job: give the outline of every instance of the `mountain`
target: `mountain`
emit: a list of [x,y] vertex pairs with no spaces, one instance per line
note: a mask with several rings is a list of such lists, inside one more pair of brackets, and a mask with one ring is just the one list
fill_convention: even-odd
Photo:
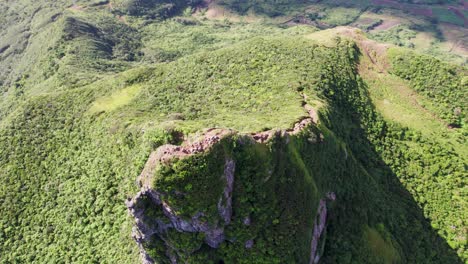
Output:
[[139,0],[34,2],[9,0],[0,2],[0,189],[0,263],[467,263],[467,183],[466,112],[468,87],[466,61],[466,1],[245,1],[159,1]]

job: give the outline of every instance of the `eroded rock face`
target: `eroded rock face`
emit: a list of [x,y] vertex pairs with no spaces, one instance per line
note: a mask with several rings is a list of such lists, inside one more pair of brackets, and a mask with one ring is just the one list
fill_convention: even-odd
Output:
[[230,224],[232,215],[232,194],[234,186],[234,180],[235,164],[233,160],[227,160],[225,165],[224,174],[226,181],[226,185],[224,189],[223,197],[219,201],[218,205],[218,209],[219,213],[224,221],[225,225]]
[[[267,228],[279,215],[275,215],[270,210],[264,211],[260,219],[257,214],[257,209],[251,210],[255,199],[267,199],[268,195],[259,196],[263,184],[267,185],[271,192],[278,190],[276,186],[284,184],[279,178],[290,177],[285,170],[274,171],[275,166],[270,166],[265,155],[278,155],[277,158],[283,159],[287,149],[280,146],[286,146],[294,138],[300,137],[307,142],[306,135],[301,136],[301,132],[318,121],[316,113],[310,106],[304,105],[309,115],[299,121],[289,130],[273,130],[245,135],[241,135],[231,130],[219,129],[209,129],[193,140],[185,140],[180,146],[170,145],[163,145],[151,154],[138,180],[141,189],[134,198],[126,202],[129,212],[136,219],[132,235],[138,245],[143,263],[153,263],[157,261],[163,263],[183,263],[186,259],[202,251],[218,249],[223,242],[233,245],[237,244],[243,250],[253,249],[258,245],[263,247],[265,242],[258,241],[259,235],[263,233],[262,228]],[[314,226],[311,254],[312,263],[320,257],[318,251],[321,236],[326,226],[326,198],[321,200]],[[260,190],[248,190],[256,198],[239,203],[244,205],[241,215],[234,216],[233,203],[234,190],[238,188],[245,192],[245,180],[250,181],[250,186],[256,186]],[[189,180],[180,185],[172,185],[172,173],[176,173],[174,177],[194,177],[194,182],[198,176],[204,180],[193,191]],[[232,225],[253,230],[249,237],[239,237],[231,232],[229,237],[225,229],[234,230]],[[209,200],[187,200],[196,202],[186,204],[187,198],[202,192],[210,192]],[[250,159],[234,158],[233,147],[240,146],[237,150],[247,155]],[[189,170],[184,170],[184,176],[180,176],[174,171],[179,166],[188,166]],[[266,200],[259,202],[260,210],[268,208]],[[266,145],[270,142],[276,145],[278,152],[272,150]],[[243,180],[235,180],[235,173],[245,176]],[[281,196],[277,196],[271,204],[278,204]],[[303,215],[303,209],[293,213],[297,216]],[[168,173],[159,171],[157,167],[165,167]],[[261,166],[255,165],[248,160],[255,159]],[[193,173],[192,168],[207,168]],[[168,177],[170,183],[165,183],[164,177]],[[195,165],[189,162],[200,162],[199,157],[202,162]],[[204,159],[205,154],[210,155],[208,159]],[[258,156],[259,151],[267,151]],[[289,160],[292,166],[297,164]],[[251,166],[253,172],[245,166]],[[333,199],[330,193],[328,199]],[[189,159],[187,164],[183,160]],[[304,184],[311,184],[307,180]],[[309,136],[315,135],[312,131]],[[214,165],[209,165],[212,160]],[[209,188],[213,183],[213,189]],[[193,160],[188,158],[194,156]]]
[[311,251],[310,264],[314,264],[319,262],[321,256],[318,250],[319,243],[322,236],[326,228],[327,222],[327,200],[333,201],[337,198],[334,192],[328,192],[326,197],[320,200],[314,224],[313,236],[311,244]]
[[[136,224],[133,230],[132,235],[138,245],[143,263],[154,263],[154,261],[148,254],[145,249],[144,244],[150,241],[152,236],[156,236],[166,243],[167,248],[174,248],[171,244],[163,238],[171,228],[179,232],[192,233],[204,233],[204,243],[213,248],[218,248],[223,241],[225,241],[224,227],[231,223],[232,213],[232,196],[234,181],[235,162],[231,159],[227,159],[225,163],[224,176],[226,184],[223,191],[220,195],[219,201],[217,205],[220,220],[214,225],[207,222],[201,219],[206,215],[202,212],[198,212],[189,219],[184,219],[178,215],[175,209],[162,199],[163,194],[156,190],[152,189],[148,185],[143,185],[139,193],[132,199],[125,202],[130,213],[135,219]],[[146,211],[148,207],[147,203],[161,211],[164,215],[154,218],[148,217]],[[177,257],[170,252],[166,252],[167,258],[171,260],[171,263],[177,263]],[[153,160],[148,161],[149,166],[157,166]],[[145,168],[144,173],[155,170],[150,168]],[[141,176],[147,177],[146,174]]]

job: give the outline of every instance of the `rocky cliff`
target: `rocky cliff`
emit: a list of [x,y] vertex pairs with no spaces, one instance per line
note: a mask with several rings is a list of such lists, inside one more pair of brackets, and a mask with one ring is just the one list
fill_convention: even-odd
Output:
[[[316,111],[308,105],[304,105],[310,116],[299,121],[289,130],[268,131],[251,134],[242,134],[231,130],[209,129],[195,140],[187,140],[180,145],[163,145],[151,154],[138,180],[141,190],[133,199],[126,201],[130,213],[135,219],[133,236],[140,249],[143,263],[189,263],[198,258],[231,263],[237,256],[223,257],[221,252],[228,246],[236,248],[231,252],[256,251],[265,247],[268,254],[263,253],[265,260],[284,261],[291,259],[302,262],[318,263],[323,246],[327,214],[327,201],[332,202],[336,197],[334,193],[321,194],[300,159],[296,161],[286,155],[293,139],[310,144],[321,144],[324,135],[312,131],[311,127],[317,124],[318,118]],[[275,237],[282,238],[282,228],[277,228],[280,223],[296,236],[297,242],[303,246],[294,249],[286,244],[292,241],[279,239],[273,244],[289,249],[282,254],[267,246],[265,240]],[[294,201],[274,194],[283,185],[288,186],[287,181],[297,184],[286,191],[294,194]],[[279,166],[272,161],[281,157],[290,167]],[[306,250],[305,244],[311,245],[310,252]],[[265,232],[272,233],[269,238],[264,237]],[[318,201],[316,197],[325,197]]]

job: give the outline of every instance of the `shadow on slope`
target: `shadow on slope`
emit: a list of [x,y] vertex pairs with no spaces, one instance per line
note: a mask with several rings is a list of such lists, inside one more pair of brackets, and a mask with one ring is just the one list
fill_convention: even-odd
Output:
[[[395,124],[388,123],[378,114],[370,100],[365,83],[357,77],[356,83],[338,84],[330,89],[335,93],[328,93],[327,97],[331,101],[329,111],[323,116],[322,120],[327,120],[326,125],[331,131],[349,147],[351,154],[363,167],[365,175],[361,176],[362,187],[357,187],[356,190],[363,193],[343,192],[346,196],[339,199],[347,202],[343,204],[337,203],[336,209],[331,212],[328,230],[328,239],[324,253],[323,263],[352,263],[359,260],[359,256],[353,256],[350,249],[347,254],[343,247],[351,249],[361,242],[369,243],[369,256],[368,260],[372,263],[464,263],[460,257],[463,253],[463,245],[458,245],[459,255],[448,243],[431,225],[420,206],[401,182],[402,178],[400,166],[417,166],[418,160],[408,148],[407,144],[427,144],[411,138],[411,131]],[[350,243],[348,236],[361,232],[365,235],[361,238],[353,237],[357,240]],[[352,224],[367,221],[367,226],[361,227]],[[378,233],[382,238],[371,238]],[[448,193],[452,190],[439,190]],[[432,162],[441,162],[441,160],[432,160]],[[369,185],[368,181],[376,182]],[[449,157],[455,160],[459,157]],[[442,230],[449,227],[441,227]]]
[[[350,228],[350,232],[363,233],[363,238],[356,237],[354,243],[368,243],[369,251],[368,260],[373,263],[463,263],[455,250],[450,247],[445,238],[441,237],[436,230],[431,227],[431,222],[424,216],[424,212],[408,190],[401,184],[397,175],[376,150],[380,148],[379,144],[373,143],[366,138],[376,136],[368,133],[358,126],[363,122],[357,118],[353,118],[349,120],[344,120],[342,115],[343,109],[332,109],[329,116],[331,129],[337,133],[337,137],[346,142],[354,156],[364,168],[363,174],[369,174],[362,177],[366,180],[375,181],[375,185],[370,185],[371,189],[363,188],[357,188],[361,193],[351,193],[345,192],[345,197],[340,197],[341,200],[346,200],[344,204],[337,203],[336,209],[331,211],[329,223],[327,241],[324,253],[323,263],[350,263],[357,257],[350,254],[343,254],[343,249],[336,246],[355,248],[345,236],[350,234],[343,233],[343,226]],[[377,242],[365,236],[369,227],[377,231],[387,244],[387,249],[379,247]],[[353,222],[358,222],[355,217],[358,216],[359,222],[367,222],[367,226],[360,227],[353,226]],[[398,251],[397,257],[390,258],[384,251]],[[386,134],[380,139],[385,141]],[[361,200],[366,200],[367,204],[363,204]],[[345,129],[340,131],[338,127]]]

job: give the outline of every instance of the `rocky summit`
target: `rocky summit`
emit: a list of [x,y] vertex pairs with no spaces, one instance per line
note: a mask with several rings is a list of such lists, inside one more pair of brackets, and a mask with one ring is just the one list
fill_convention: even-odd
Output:
[[468,176],[467,172],[468,40],[468,1],[402,0],[319,1],[315,0],[58,0],[54,1],[2,0],[0,4],[0,263],[211,263],[386,264],[409,263],[460,264],[468,262]]

